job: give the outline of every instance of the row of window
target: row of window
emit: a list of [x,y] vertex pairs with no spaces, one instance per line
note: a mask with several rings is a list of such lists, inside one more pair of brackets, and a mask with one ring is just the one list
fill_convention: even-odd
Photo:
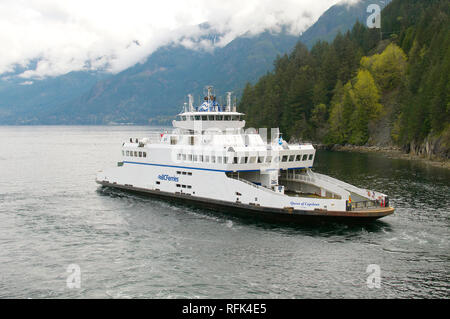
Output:
[[184,121],[188,120],[193,121],[208,121],[239,121],[240,119],[240,115],[197,115],[183,116],[185,115],[178,117],[178,120]]
[[176,187],[183,188],[191,189],[193,187],[191,185],[177,184],[176,183]]
[[175,172],[179,175],[186,175],[191,176],[192,174],[192,172],[179,171]]
[[[200,155],[190,154],[177,154],[177,160],[181,161],[198,162],[225,164],[228,164],[230,158],[219,156]],[[280,161],[280,157],[278,156],[274,157],[270,156],[249,156],[245,157],[234,157],[231,163],[236,164],[241,164],[264,163],[270,163],[272,160],[276,163]],[[299,162],[309,160],[310,162],[313,158],[313,154],[299,154],[297,155],[285,155],[281,157],[281,162]]]
[[146,152],[138,151],[123,151],[122,149],[122,154],[123,156],[140,157],[145,157],[143,158],[147,157],[147,156]]

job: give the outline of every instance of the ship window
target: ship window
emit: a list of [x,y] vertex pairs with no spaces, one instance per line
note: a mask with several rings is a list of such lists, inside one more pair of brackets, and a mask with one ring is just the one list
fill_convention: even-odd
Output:
[[301,161],[301,155],[297,155],[296,157],[296,161]]
[[126,156],[129,156],[129,151],[126,151]]
[[273,159],[274,164],[275,163],[279,163],[280,161],[280,157],[279,156],[275,156]]
[[216,120],[221,121],[223,120],[223,116],[221,115],[217,115],[216,118]]
[[192,172],[188,172],[187,174],[188,176],[192,176]]
[[266,163],[270,163],[272,159],[272,156],[267,156],[266,159]]
[[137,156],[137,151],[134,151],[134,156],[137,157],[138,155]]
[[222,157],[217,157],[217,163],[222,164]]
[[182,160],[185,161],[186,159],[186,154],[182,154]]
[[176,174],[180,175],[181,173],[181,171],[177,171]]
[[285,155],[283,156],[282,157],[282,162],[287,162],[288,158],[288,157],[289,156]]
[[122,149],[122,154],[124,157],[125,153]]
[[209,115],[208,118],[208,120],[213,121],[214,119],[214,115]]
[[230,116],[229,115],[225,115],[224,118],[225,121],[229,121],[230,120]]
[[209,156],[207,155],[205,155],[204,160],[204,162],[209,162]]
[[190,189],[193,187],[190,185],[188,185],[187,188]]
[[195,118],[195,120],[200,120],[200,115],[196,115]]
[[216,161],[216,157],[215,156],[211,156],[211,163],[215,163]]
[[252,156],[254,157],[250,157],[249,159],[249,163],[255,163],[256,161],[256,157]]
[[258,159],[258,163],[264,163],[264,156],[259,156]]
[[289,159],[290,162],[294,161],[295,157],[295,155],[291,155],[290,154]]
[[184,122],[186,120],[186,116],[182,116],[181,118]]
[[312,160],[313,158],[313,154],[310,154],[309,156],[309,160]]
[[188,154],[188,158],[187,156],[188,161],[192,161],[193,156],[191,155],[193,154]]
[[302,161],[305,161],[307,158],[307,154],[304,154],[302,158]]
[[193,161],[196,162],[198,161],[198,156],[197,155],[193,155]]
[[206,121],[207,120],[207,116],[206,115],[202,115],[201,119],[202,117],[202,121]]
[[171,136],[170,139],[170,144],[173,145],[177,143],[177,140],[175,136]]
[[203,155],[199,155],[199,162],[203,162]]
[[146,152],[143,152],[143,157],[146,157]]
[[186,185],[182,185],[182,188],[186,188]]
[[181,160],[181,154],[177,154],[177,160]]
[[227,164],[228,160],[228,158],[226,157],[223,158],[223,163],[226,164]]
[[142,157],[142,152],[140,150],[139,155],[139,157]]
[[155,182],[157,183],[155,184],[160,185],[160,182],[158,181]]
[[176,184],[176,187],[181,187],[181,184]]
[[243,164],[245,164],[247,162],[248,158],[249,157],[241,157],[240,163]]
[[189,145],[194,145],[194,136],[190,136],[188,137]]
[[234,157],[233,160],[233,164],[237,164],[238,162],[238,157]]

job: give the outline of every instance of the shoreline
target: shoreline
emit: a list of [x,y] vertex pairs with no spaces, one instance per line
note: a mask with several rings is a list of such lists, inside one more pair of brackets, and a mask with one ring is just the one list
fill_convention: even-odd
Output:
[[419,162],[436,167],[450,169],[450,160],[438,159],[431,159],[417,155],[412,154],[408,153],[404,153],[400,148],[392,146],[367,146],[345,145],[336,145],[316,144],[313,146],[317,149],[333,151],[355,152],[366,153],[378,153],[389,158],[396,159],[403,159],[415,161]]

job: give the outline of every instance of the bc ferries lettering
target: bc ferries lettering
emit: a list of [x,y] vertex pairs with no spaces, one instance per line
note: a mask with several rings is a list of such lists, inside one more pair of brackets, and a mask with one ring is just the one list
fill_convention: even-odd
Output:
[[319,203],[305,202],[295,202],[291,201],[290,204],[293,206],[312,207],[310,206],[320,206],[320,204]]
[[170,176],[166,174],[160,174],[162,175],[158,175],[158,179],[163,180],[171,181],[176,182],[180,181],[179,180],[179,178],[177,177]]

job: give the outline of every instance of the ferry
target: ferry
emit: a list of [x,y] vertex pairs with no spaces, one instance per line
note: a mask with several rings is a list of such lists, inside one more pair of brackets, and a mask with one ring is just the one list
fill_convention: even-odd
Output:
[[314,172],[313,168],[316,152],[312,144],[288,144],[276,128],[271,130],[269,139],[267,130],[245,129],[244,114],[236,111],[236,102],[231,103],[231,92],[227,92],[226,103],[222,105],[217,102],[212,86],[206,88],[202,105],[194,106],[193,96],[188,94],[188,101],[172,123],[174,128],[170,131],[155,132],[143,138],[128,138],[121,146],[121,160],[116,166],[97,172],[96,182],[104,187],[110,187],[203,206],[208,208],[251,217],[285,222],[301,222],[309,220],[370,221],[392,214],[394,210],[389,204],[389,197],[379,192],[357,187],[332,177]]

